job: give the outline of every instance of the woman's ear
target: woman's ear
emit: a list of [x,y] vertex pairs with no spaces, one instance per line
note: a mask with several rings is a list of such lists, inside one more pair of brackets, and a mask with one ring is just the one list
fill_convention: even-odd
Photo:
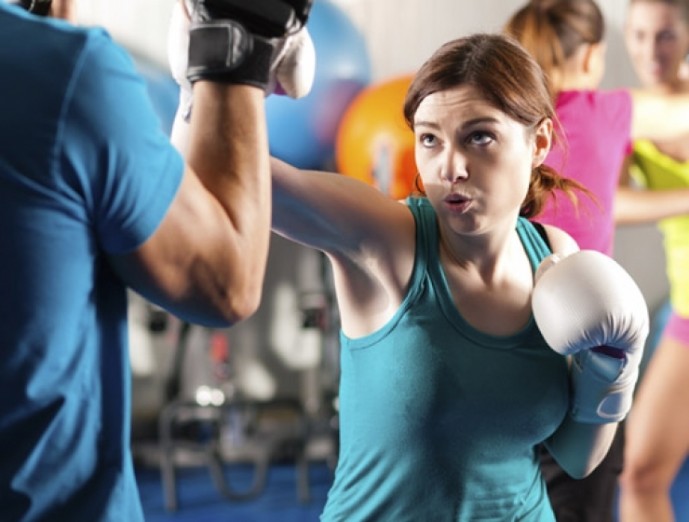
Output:
[[534,133],[532,167],[540,166],[544,161],[551,149],[553,141],[553,121],[549,118],[544,118],[537,126]]

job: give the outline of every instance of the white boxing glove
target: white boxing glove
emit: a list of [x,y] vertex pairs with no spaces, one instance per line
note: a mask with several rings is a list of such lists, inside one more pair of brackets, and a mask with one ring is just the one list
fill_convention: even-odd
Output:
[[561,259],[555,255],[545,259],[537,272],[532,297],[532,309],[535,320],[547,344],[558,353],[572,356],[571,377],[572,389],[571,416],[579,422],[592,423],[617,422],[625,418],[631,406],[644,346],[649,330],[649,318],[647,306],[641,291],[630,275],[612,258],[593,250],[584,250]]

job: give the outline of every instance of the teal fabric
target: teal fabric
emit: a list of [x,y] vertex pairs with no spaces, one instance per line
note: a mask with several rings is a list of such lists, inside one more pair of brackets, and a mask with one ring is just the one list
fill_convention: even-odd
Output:
[[[569,403],[566,360],[548,348],[533,320],[518,334],[502,337],[487,335],[470,326],[456,309],[438,258],[438,233],[433,209],[423,197],[407,200],[417,222],[416,259],[408,293],[396,315],[380,330],[362,338],[350,339],[341,333],[340,436],[340,457],[322,521],[554,521],[534,447],[552,434],[564,418]],[[520,217],[517,230],[534,269],[549,250],[532,225]]]

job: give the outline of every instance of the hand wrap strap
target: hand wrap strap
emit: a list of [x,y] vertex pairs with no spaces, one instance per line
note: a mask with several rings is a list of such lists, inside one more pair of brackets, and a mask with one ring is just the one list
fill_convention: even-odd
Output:
[[187,77],[192,82],[203,79],[251,84],[265,89],[269,80],[269,72],[273,46],[269,41],[252,35],[239,23],[229,20],[219,20],[205,23],[197,27],[192,26],[190,31],[189,58]]

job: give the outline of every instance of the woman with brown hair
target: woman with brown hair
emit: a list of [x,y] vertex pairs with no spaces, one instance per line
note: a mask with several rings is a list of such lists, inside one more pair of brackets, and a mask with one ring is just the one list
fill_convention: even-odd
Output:
[[[424,193],[400,204],[360,181],[332,173],[301,171],[275,159],[273,163],[273,229],[284,237],[323,251],[332,264],[341,320],[340,457],[322,520],[506,520],[555,521],[538,465],[536,448],[544,442],[567,471],[578,478],[591,472],[607,451],[617,423],[626,414],[637,356],[627,358],[626,351],[644,344],[647,317],[644,303],[628,313],[630,336],[622,340],[582,338],[577,349],[588,362],[575,355],[571,373],[559,343],[546,334],[549,325],[559,332],[576,330],[572,338],[586,337],[568,316],[541,321],[532,301],[548,275],[562,281],[552,293],[571,304],[565,281],[577,283],[585,295],[599,270],[597,262],[585,269],[591,278],[568,277],[567,259],[578,265],[586,256],[565,232],[546,225],[543,238],[531,222],[554,190],[574,191],[579,187],[542,163],[551,148],[554,109],[542,72],[529,55],[511,39],[498,35],[475,35],[446,43],[418,71],[405,98],[404,115],[415,136],[415,158]],[[623,382],[624,405],[603,420],[596,413],[613,386]],[[593,384],[593,360],[616,367],[623,360],[632,373],[614,371]],[[536,269],[552,250],[566,258],[552,267],[534,284]],[[609,289],[614,302],[643,303],[641,296],[625,300],[633,283]],[[595,325],[604,319],[596,297],[583,308],[593,310]],[[602,343],[622,349],[602,355],[591,349]]]
[[323,252],[331,263],[340,317],[341,376],[339,393],[340,455],[322,520],[494,520],[555,521],[538,464],[537,447],[545,443],[566,471],[577,478],[589,474],[606,454],[619,421],[627,414],[648,324],[647,310],[638,287],[617,263],[597,252],[581,252],[569,235],[553,226],[538,227],[532,221],[555,189],[574,194],[581,187],[542,163],[552,147],[554,108],[541,68],[521,46],[504,35],[479,34],[454,40],[440,47],[414,76],[404,102],[403,113],[414,134],[416,164],[423,191],[399,203],[362,181],[333,173],[301,170],[273,158],[273,231],[287,238]]

